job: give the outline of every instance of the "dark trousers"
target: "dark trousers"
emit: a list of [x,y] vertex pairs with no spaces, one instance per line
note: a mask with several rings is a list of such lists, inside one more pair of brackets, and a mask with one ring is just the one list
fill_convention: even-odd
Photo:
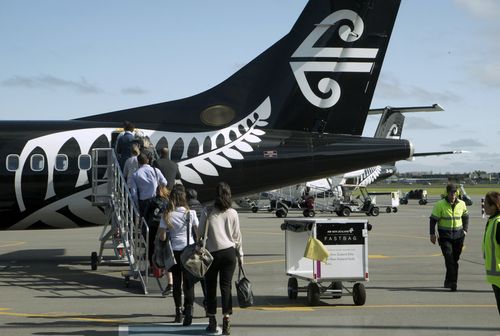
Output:
[[180,258],[182,251],[174,251],[174,256],[176,261],[176,265],[172,266],[169,270],[172,274],[173,280],[173,294],[174,302],[176,307],[181,307],[182,303],[182,292],[184,292],[184,308],[188,308],[193,306],[194,300],[194,282],[191,276],[187,272],[182,265]]
[[216,315],[217,307],[217,277],[219,277],[221,298],[222,314],[227,315],[232,314],[232,280],[236,265],[236,251],[234,247],[226,249],[213,252],[212,251],[213,261],[205,276],[207,313],[210,315]]
[[443,238],[439,237],[439,243],[445,260],[446,272],[445,283],[449,285],[456,285],[457,283],[459,265],[458,263],[462,250],[464,241],[464,237],[456,239]]
[[[158,227],[157,225],[157,227],[152,229],[153,228],[149,227],[149,232],[148,239],[149,237],[148,252],[148,260],[150,264],[151,267],[152,263],[152,256],[154,252],[154,238],[155,238]],[[150,224],[149,223],[149,215],[151,200],[149,199],[145,199],[147,200],[139,200],[139,211],[141,216],[145,219],[146,223]],[[146,232],[145,227],[142,227],[142,234],[145,240],[146,240]],[[154,230],[154,234],[153,236],[153,232]]]
[[497,305],[497,309],[498,309],[500,315],[500,288],[495,285],[492,285],[493,291],[494,291]]

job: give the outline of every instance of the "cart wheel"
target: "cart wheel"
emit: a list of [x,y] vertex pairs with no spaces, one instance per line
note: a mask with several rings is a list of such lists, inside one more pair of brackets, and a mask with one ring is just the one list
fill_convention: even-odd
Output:
[[130,286],[130,276],[128,275],[127,274],[124,278],[124,283],[126,288],[129,288]]
[[319,304],[320,300],[320,292],[319,285],[316,283],[311,282],[308,286],[307,291],[307,296],[308,304],[311,306],[315,306]]
[[258,212],[258,208],[259,207],[255,206],[251,208],[251,210],[253,213],[257,213]]
[[287,211],[285,209],[281,208],[277,210],[276,211],[276,216],[279,218],[283,218],[287,216]]
[[351,213],[351,211],[348,207],[344,207],[341,212],[342,216],[349,217]]
[[91,255],[91,270],[97,270],[98,262],[98,257],[97,252],[92,252]]
[[298,293],[298,283],[297,278],[291,277],[288,280],[288,288],[287,286],[288,295],[289,299],[297,299]]
[[371,215],[374,216],[378,216],[380,212],[380,209],[377,207],[373,207],[370,212]]
[[395,213],[397,213],[398,209],[399,208],[395,207],[391,210]]
[[353,300],[355,305],[364,305],[366,301],[366,291],[364,285],[360,283],[355,283],[353,287]]
[[391,213],[392,212],[392,208],[391,207],[387,207],[386,209],[386,213]]
[[[334,290],[338,290],[342,291],[343,286],[341,281],[334,281],[336,282],[332,282],[330,287]],[[334,293],[332,296],[333,299],[340,299],[342,297],[342,293]]]

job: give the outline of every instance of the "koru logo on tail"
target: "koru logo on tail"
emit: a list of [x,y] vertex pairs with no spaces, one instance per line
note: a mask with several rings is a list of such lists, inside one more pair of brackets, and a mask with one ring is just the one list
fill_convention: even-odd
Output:
[[[350,43],[359,39],[363,33],[364,29],[364,23],[360,16],[356,13],[350,10],[340,10],[331,14],[322,21],[309,35],[299,47],[292,56],[291,67],[297,82],[303,94],[310,103],[321,108],[329,108],[335,105],[341,97],[341,89],[339,83],[332,78],[326,76],[317,82],[317,89],[325,95],[321,98],[312,90],[306,77],[306,73],[313,72],[326,73],[347,72],[370,73],[374,62],[359,62],[320,60],[323,58],[361,59],[374,60],[378,52],[379,48],[356,48],[334,47],[314,47],[314,45],[328,30],[338,22],[347,20],[351,22],[352,26],[347,24],[339,25],[338,34],[343,41]],[[297,59],[309,58],[311,60],[305,61],[301,61]]]

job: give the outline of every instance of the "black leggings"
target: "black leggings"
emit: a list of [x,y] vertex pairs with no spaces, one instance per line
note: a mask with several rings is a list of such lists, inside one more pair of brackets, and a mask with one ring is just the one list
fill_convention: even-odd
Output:
[[182,301],[182,292],[184,292],[184,306],[185,308],[193,305],[194,301],[194,283],[191,276],[187,272],[182,265],[180,258],[182,251],[174,251],[174,256],[176,261],[176,265],[172,266],[169,270],[172,274],[173,280],[173,294],[174,302],[176,307],[181,307]]
[[221,298],[222,312],[224,315],[228,315],[232,314],[232,295],[231,291],[232,287],[232,280],[236,265],[236,249],[233,247],[227,249],[211,252],[213,257],[213,261],[205,276],[207,313],[212,316],[216,315],[217,305],[217,278],[219,275]]
[[497,306],[499,313],[500,315],[500,288],[495,285],[492,285],[493,290],[494,290]]

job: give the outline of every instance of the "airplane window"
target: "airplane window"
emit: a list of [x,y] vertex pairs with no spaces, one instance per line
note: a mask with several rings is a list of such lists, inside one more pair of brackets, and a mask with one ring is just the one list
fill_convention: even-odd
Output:
[[9,154],[6,159],[6,167],[9,172],[15,172],[19,167],[19,155],[15,154]]
[[81,154],[78,159],[78,166],[80,170],[89,170],[91,167],[91,156],[87,154]]
[[43,171],[44,167],[44,156],[41,154],[35,154],[31,156],[30,164],[32,172],[33,171],[38,172]]
[[67,155],[63,154],[59,154],[56,156],[55,169],[57,171],[66,171],[68,168],[68,159]]

